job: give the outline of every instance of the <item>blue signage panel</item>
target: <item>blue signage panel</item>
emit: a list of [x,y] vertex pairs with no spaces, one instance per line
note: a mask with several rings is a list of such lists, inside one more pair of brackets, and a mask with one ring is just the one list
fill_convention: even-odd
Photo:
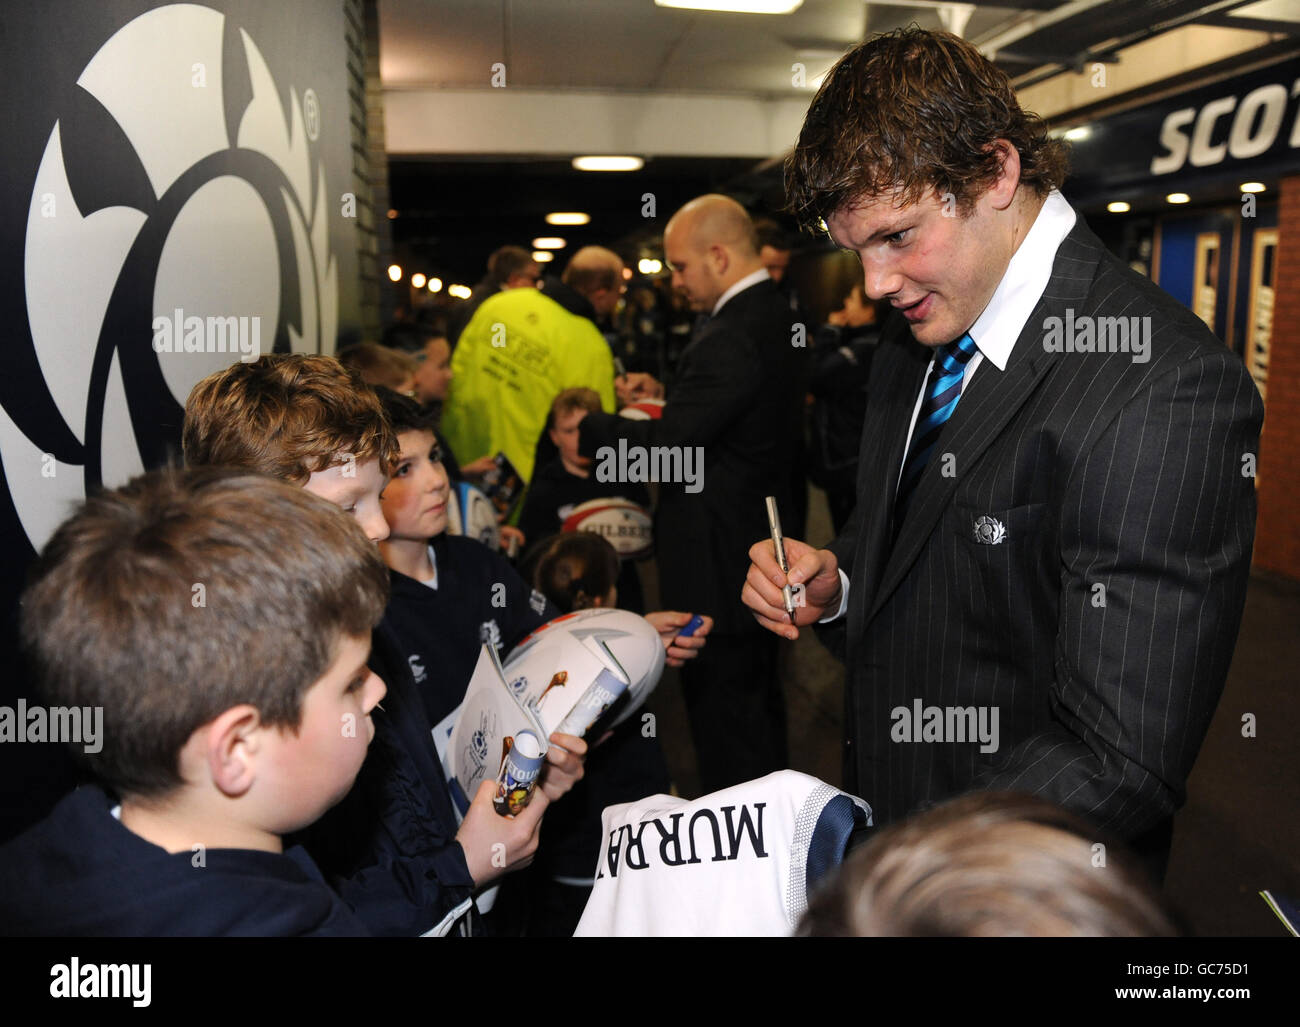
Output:
[[1072,171],[1066,191],[1074,203],[1103,198],[1116,199],[1153,191],[1189,190],[1229,180],[1300,172],[1300,57],[1294,57],[1254,71],[1093,122],[1089,136],[1072,144]]

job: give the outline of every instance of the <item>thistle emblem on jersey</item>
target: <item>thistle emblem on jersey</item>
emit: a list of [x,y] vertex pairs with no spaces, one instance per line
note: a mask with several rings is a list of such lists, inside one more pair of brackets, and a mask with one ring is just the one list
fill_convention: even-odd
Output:
[[1006,530],[1003,524],[995,518],[987,516],[981,516],[975,521],[973,529],[973,536],[976,542],[988,545],[994,545],[1002,543],[1006,536]]

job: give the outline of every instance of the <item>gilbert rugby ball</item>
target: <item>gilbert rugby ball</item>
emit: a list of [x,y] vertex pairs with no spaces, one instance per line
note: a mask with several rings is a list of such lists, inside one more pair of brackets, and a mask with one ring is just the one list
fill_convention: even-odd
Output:
[[[526,637],[517,645],[503,665],[506,680],[522,701],[540,701],[557,672],[579,662],[574,657],[576,651],[601,652],[601,642],[609,655],[602,656],[607,666],[610,654],[630,683],[625,693],[627,697],[609,724],[613,726],[630,717],[641,705],[658,684],[665,663],[665,648],[658,632],[642,617],[631,612],[610,608],[594,608],[575,612],[549,621]],[[584,689],[587,683],[571,681],[567,687],[581,684]]]
[[620,416],[634,420],[656,420],[662,418],[665,401],[661,399],[644,398],[626,405],[618,412]]
[[622,559],[642,559],[653,553],[653,520],[651,514],[642,507],[622,497],[594,499],[575,506],[562,523],[562,532],[589,531],[600,535],[611,543]]

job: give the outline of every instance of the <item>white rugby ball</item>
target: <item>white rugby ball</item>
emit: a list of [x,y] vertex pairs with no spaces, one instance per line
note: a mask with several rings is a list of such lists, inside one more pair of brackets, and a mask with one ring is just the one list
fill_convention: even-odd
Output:
[[473,538],[495,550],[498,546],[499,528],[496,509],[486,495],[476,487],[464,482],[453,485],[448,506],[448,522],[447,533],[451,535],[461,535]]
[[599,653],[602,645],[609,655],[603,657],[607,666],[610,655],[617,663],[611,670],[621,669],[629,682],[627,697],[610,723],[611,727],[627,719],[640,707],[659,682],[665,662],[665,649],[658,632],[641,616],[624,610],[596,608],[565,615],[546,623],[526,637],[517,645],[503,665],[506,681],[521,699],[539,701],[557,672],[583,660],[574,660],[580,650]]
[[562,531],[589,531],[600,535],[613,545],[621,559],[642,559],[653,553],[653,519],[651,514],[639,505],[620,497],[592,499],[574,507],[562,523]]

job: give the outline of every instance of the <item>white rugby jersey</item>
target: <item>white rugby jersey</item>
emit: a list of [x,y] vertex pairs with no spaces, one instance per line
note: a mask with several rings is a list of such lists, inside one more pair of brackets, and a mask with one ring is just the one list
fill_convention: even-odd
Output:
[[789,936],[807,907],[808,892],[823,875],[841,863],[851,831],[872,824],[869,804],[806,774],[785,770],[690,801],[660,794],[603,810],[603,840],[594,887],[574,936]]

